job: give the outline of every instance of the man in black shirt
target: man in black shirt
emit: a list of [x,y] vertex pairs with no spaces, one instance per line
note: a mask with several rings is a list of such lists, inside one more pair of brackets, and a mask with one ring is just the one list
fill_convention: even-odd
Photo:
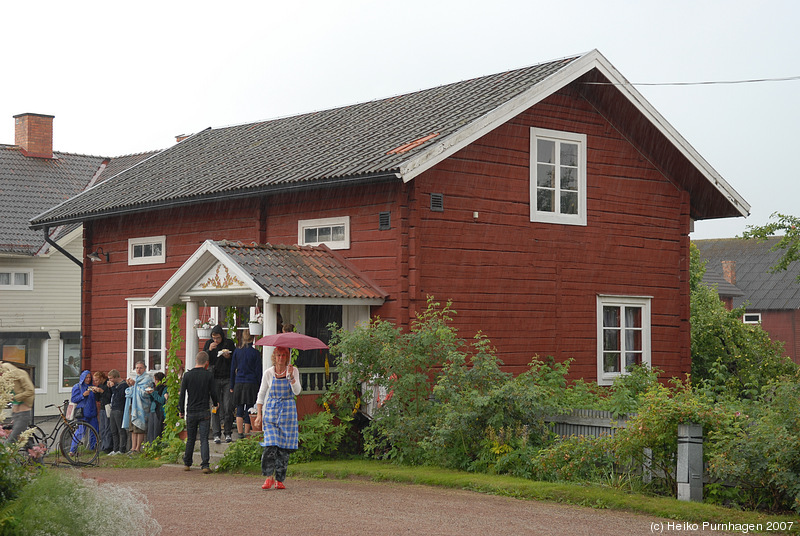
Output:
[[205,344],[203,350],[208,354],[215,381],[216,394],[220,404],[219,412],[212,414],[211,423],[215,443],[221,443],[221,433],[224,432],[226,442],[230,443],[232,439],[233,413],[233,405],[232,392],[230,388],[230,377],[232,352],[237,348],[234,341],[225,337],[225,331],[219,324],[212,329],[211,338]]
[[214,386],[214,377],[208,369],[209,363],[209,356],[204,350],[197,354],[195,367],[184,374],[182,379],[179,400],[179,406],[180,418],[184,417],[184,407],[186,421],[187,439],[184,457],[184,470],[190,470],[193,460],[193,452],[198,433],[200,438],[201,463],[202,471],[207,474],[212,472],[209,463],[210,458],[209,449],[209,432],[210,420],[209,397],[214,407],[218,407],[218,400]]

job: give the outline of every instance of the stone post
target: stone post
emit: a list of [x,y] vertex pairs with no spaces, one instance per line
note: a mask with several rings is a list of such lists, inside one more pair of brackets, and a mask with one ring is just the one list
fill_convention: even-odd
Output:
[[703,498],[703,426],[696,424],[688,423],[678,425],[677,452],[677,500],[702,502]]

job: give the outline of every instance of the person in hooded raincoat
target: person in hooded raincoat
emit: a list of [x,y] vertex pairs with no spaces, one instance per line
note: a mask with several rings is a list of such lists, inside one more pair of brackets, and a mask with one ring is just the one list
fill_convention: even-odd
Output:
[[142,360],[135,363],[136,379],[130,378],[126,380],[128,387],[125,392],[126,399],[122,427],[131,431],[131,448],[129,452],[140,453],[147,431],[147,417],[151,400],[150,395],[153,388],[153,379],[146,371],[146,365]]
[[[72,387],[71,396],[70,401],[76,404],[75,411],[82,410],[83,415],[80,420],[87,422],[97,430],[98,429],[97,410],[95,395],[98,389],[93,384],[93,377],[91,371],[85,369],[80,376],[79,382]],[[84,437],[84,433],[83,427],[79,427],[74,437],[71,448],[72,452],[76,449],[77,443]],[[94,449],[97,438],[96,434],[90,437],[90,448]]]

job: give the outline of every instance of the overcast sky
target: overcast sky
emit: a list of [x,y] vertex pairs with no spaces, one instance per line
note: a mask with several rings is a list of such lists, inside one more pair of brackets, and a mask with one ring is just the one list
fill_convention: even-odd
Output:
[[[164,148],[174,143],[176,135],[366,101],[507,70],[597,49],[631,82],[645,84],[768,79],[800,76],[800,1],[573,0],[565,2],[485,0],[327,1],[189,2],[168,1],[107,2],[15,2],[4,5],[0,22],[0,44],[4,59],[0,88],[0,143],[14,143],[13,115],[28,112],[54,115],[54,149],[59,151],[114,156]],[[800,216],[800,173],[782,160],[797,153],[800,119],[800,80],[738,84],[637,86],[638,90],[752,206],[751,217],[697,223],[692,239],[737,236],[749,225],[764,224],[774,211]]]

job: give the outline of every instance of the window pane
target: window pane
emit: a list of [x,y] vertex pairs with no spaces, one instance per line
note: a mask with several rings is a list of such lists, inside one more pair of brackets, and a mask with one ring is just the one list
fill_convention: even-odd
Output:
[[134,328],[146,328],[146,309],[142,308],[134,308]]
[[545,140],[539,139],[537,142],[537,162],[555,164],[555,142],[550,140]]
[[161,340],[161,330],[149,330],[148,345],[148,349],[154,350],[158,350],[162,347]]
[[317,228],[306,228],[304,231],[304,243],[314,243],[318,242],[317,235]]
[[160,308],[149,308],[149,326],[147,327],[154,328],[162,328],[162,316]]
[[561,192],[561,205],[560,209],[562,214],[577,214],[578,210],[578,196],[577,192]]
[[560,162],[562,166],[578,166],[578,145],[569,143],[560,143]]
[[642,331],[638,329],[625,329],[625,343],[627,351],[642,351]]
[[603,368],[604,372],[620,372],[619,361],[619,353],[609,352],[605,352],[603,355]]
[[625,321],[626,327],[631,328],[631,327],[642,328],[642,309],[639,307],[625,307]]
[[620,350],[620,331],[612,329],[607,329],[603,331],[603,349],[607,351],[611,350],[616,351]]
[[135,363],[139,361],[142,361],[146,363],[146,355],[145,351],[141,350],[135,350],[133,353],[133,358],[134,356],[133,362]]
[[7,272],[2,272],[4,273],[0,273],[0,285],[10,285],[11,275],[11,274]]
[[152,250],[153,256],[162,256],[163,246],[161,243],[155,243],[153,244],[152,245]]
[[633,352],[627,352],[625,355],[625,363],[626,371],[630,367],[641,363],[641,353]]
[[335,241],[343,241],[345,238],[345,230],[344,226],[337,226],[332,228],[332,240]]
[[143,247],[142,251],[143,251],[142,255],[145,257],[150,257],[153,255],[152,248],[152,244],[144,244]]
[[332,236],[331,227],[322,227],[318,229],[318,242],[330,241]]
[[135,329],[133,336],[133,345],[134,349],[142,349],[146,348],[145,344],[146,330],[140,329]]
[[541,187],[552,188],[555,186],[555,167],[551,165],[541,164],[537,164],[537,186]]
[[134,245],[133,248],[133,254],[134,258],[138,258],[143,257],[143,246],[141,245]]
[[554,200],[554,191],[545,189],[537,189],[537,210],[545,212],[553,212]]
[[603,327],[619,327],[620,325],[619,307],[611,306],[603,306]]
[[560,186],[562,190],[577,191],[578,187],[578,172],[577,168],[560,168]]
[[162,370],[161,359],[161,352],[157,352],[151,351],[149,355],[149,370]]
[[16,285],[23,286],[27,286],[28,284],[28,273],[15,273],[14,276],[14,284]]

